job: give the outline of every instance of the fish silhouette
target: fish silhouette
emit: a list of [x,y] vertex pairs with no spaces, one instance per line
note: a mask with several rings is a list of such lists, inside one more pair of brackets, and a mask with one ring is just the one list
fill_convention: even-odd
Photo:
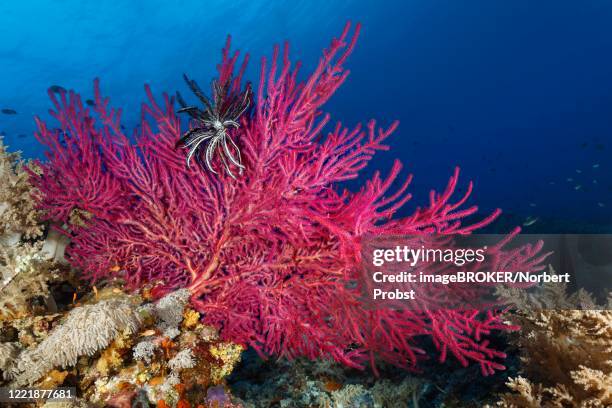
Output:
[[49,91],[53,93],[57,93],[66,92],[66,89],[61,86],[57,85],[52,85],[49,89]]

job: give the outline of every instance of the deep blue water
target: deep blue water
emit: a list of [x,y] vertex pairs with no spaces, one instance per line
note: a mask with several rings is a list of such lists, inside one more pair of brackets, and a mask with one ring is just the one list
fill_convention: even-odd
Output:
[[515,216],[512,222],[522,222],[528,215],[542,219],[532,227],[546,225],[558,230],[612,230],[612,2],[605,0],[573,1],[484,1],[431,0],[377,1],[316,0],[306,1],[96,1],[60,1],[0,2],[0,108],[16,109],[17,115],[0,115],[0,131],[5,133],[6,142],[29,157],[42,156],[33,134],[33,114],[44,114],[49,106],[45,89],[55,84],[91,95],[91,79],[100,76],[104,92],[125,109],[126,126],[135,126],[143,97],[142,84],[148,81],[156,92],[184,89],[181,76],[184,71],[205,84],[212,78],[226,34],[232,34],[235,46],[251,53],[253,58],[248,77],[257,79],[259,57],[270,53],[271,46],[286,39],[291,42],[294,56],[304,61],[306,71],[316,63],[321,50],[342,28],[347,19],[364,23],[359,45],[348,64],[353,74],[327,107],[334,117],[349,125],[375,117],[385,124],[399,118],[401,125],[391,142],[393,150],[379,156],[369,168],[388,168],[392,158],[399,157],[414,176],[414,205],[425,202],[430,187],[442,187],[456,164],[462,167],[464,177],[476,181],[474,199],[484,210],[500,206]]

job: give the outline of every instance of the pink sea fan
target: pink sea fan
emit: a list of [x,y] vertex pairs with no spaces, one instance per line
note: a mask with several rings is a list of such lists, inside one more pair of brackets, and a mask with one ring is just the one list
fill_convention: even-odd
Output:
[[[393,216],[412,197],[407,192],[411,177],[399,182],[401,164],[396,161],[386,178],[377,173],[357,192],[341,190],[338,183],[355,178],[377,151],[389,149],[384,143],[399,123],[380,128],[373,120],[363,127],[346,128],[339,123],[324,132],[331,118],[320,109],[349,75],[343,64],[353,49],[360,27],[350,36],[350,24],[330,43],[312,74],[303,82],[298,80],[299,64],[291,63],[288,46],[275,47],[271,60],[262,59],[260,78],[252,111],[241,118],[240,128],[228,130],[242,151],[244,173],[235,180],[223,173],[214,174],[202,167],[185,165],[185,151],[174,148],[183,133],[170,96],[164,95],[160,105],[146,85],[147,103],[143,104],[141,126],[130,139],[120,125],[121,111],[111,108],[95,80],[95,107],[85,107],[76,93],[49,94],[54,104],[53,115],[61,127],[54,131],[39,119],[37,137],[48,149],[47,158],[32,175],[41,209],[72,239],[66,257],[91,281],[116,276],[124,278],[131,289],[153,281],[161,281],[167,290],[188,287],[194,304],[208,324],[216,325],[223,337],[252,347],[264,355],[326,357],[356,368],[379,358],[404,368],[414,368],[423,354],[416,337],[431,336],[443,362],[450,353],[464,365],[477,361],[486,375],[502,368],[503,353],[490,348],[486,337],[495,329],[509,329],[498,312],[456,311],[367,310],[360,300],[359,277],[361,238],[368,234],[467,234],[495,220],[500,210],[468,226],[461,220],[477,212],[477,206],[463,207],[472,190],[453,200],[459,174],[456,169],[443,193],[431,192],[428,205],[401,219]],[[230,92],[239,93],[244,89],[242,79],[248,56],[237,70],[239,52],[230,55],[229,39],[222,53],[218,82],[229,86]],[[528,246],[498,259],[528,268],[538,264],[538,246]]]

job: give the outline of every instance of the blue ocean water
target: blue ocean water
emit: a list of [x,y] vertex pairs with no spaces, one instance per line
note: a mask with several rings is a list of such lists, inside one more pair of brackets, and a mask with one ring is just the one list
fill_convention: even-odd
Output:
[[464,183],[471,179],[476,182],[473,202],[479,203],[483,211],[501,206],[511,217],[509,224],[539,219],[527,229],[540,228],[563,232],[612,231],[612,2],[604,0],[582,1],[463,1],[449,0],[371,1],[325,0],[295,1],[193,0],[175,1],[147,0],[85,2],[76,0],[26,2],[0,2],[0,108],[18,111],[15,115],[0,114],[0,130],[9,146],[23,151],[26,157],[41,157],[42,152],[33,136],[33,114],[44,116],[50,105],[45,90],[53,84],[80,91],[86,98],[92,95],[92,79],[100,76],[104,93],[125,110],[126,126],[136,126],[145,83],[150,83],[155,92],[185,90],[181,77],[184,72],[206,84],[211,79],[226,35],[232,33],[234,45],[253,56],[247,76],[256,81],[260,56],[269,55],[273,44],[289,39],[294,57],[304,61],[304,73],[317,62],[321,50],[349,19],[363,23],[362,36],[348,66],[353,73],[327,107],[335,119],[351,124],[377,117],[383,124],[399,118],[401,126],[391,140],[392,150],[377,157],[366,173],[389,168],[392,158],[401,158],[409,172],[415,173],[413,206],[426,203],[430,187],[442,188],[455,165],[462,167]]

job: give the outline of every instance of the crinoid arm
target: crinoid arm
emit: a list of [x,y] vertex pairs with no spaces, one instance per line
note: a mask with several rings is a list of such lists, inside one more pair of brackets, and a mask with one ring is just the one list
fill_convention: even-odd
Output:
[[196,119],[205,118],[204,113],[196,106],[188,106],[179,92],[176,92],[177,101],[181,107],[181,108],[177,110],[177,113],[188,113],[191,118]]
[[[200,157],[200,153],[199,149],[202,144],[206,142],[215,137],[215,133],[204,131],[201,129],[192,129],[191,131],[187,132],[187,136],[183,137],[180,142],[182,146],[189,149],[186,161],[187,161],[187,167],[191,167],[191,159],[195,156],[197,162],[201,164]],[[213,166],[206,161],[206,167],[214,173],[216,173],[212,167]]]
[[222,113],[221,117],[227,121],[238,123],[240,117],[247,111],[251,104],[252,96],[252,90],[250,84],[247,84],[245,88],[241,93],[226,97],[225,102],[222,106]]
[[214,117],[216,110],[211,103],[209,99],[205,96],[203,92],[195,80],[189,79],[185,73],[183,77],[190,89],[206,107],[209,115]]
[[[223,147],[225,154],[231,163],[240,169],[240,174],[245,167],[242,164],[241,159],[241,155],[240,151],[238,147],[233,140],[228,134],[222,141]],[[229,143],[230,146],[228,146],[228,141]],[[231,151],[233,148],[234,152]]]

